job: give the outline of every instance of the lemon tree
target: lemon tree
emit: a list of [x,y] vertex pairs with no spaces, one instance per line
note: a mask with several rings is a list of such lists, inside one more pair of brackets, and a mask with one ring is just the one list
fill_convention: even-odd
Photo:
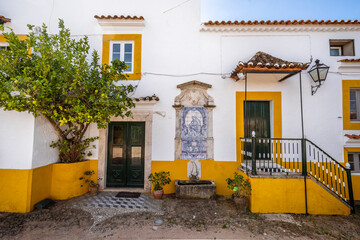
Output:
[[134,91],[133,85],[122,85],[117,81],[126,80],[126,76],[123,72],[127,67],[124,62],[117,60],[108,65],[99,63],[98,53],[93,50],[90,56],[90,47],[87,36],[79,39],[71,37],[70,30],[65,27],[63,21],[59,19],[59,30],[57,34],[49,34],[45,24],[36,35],[34,31],[34,26],[28,25],[30,32],[25,40],[21,40],[11,29],[6,31],[2,28],[2,33],[9,44],[8,50],[0,50],[0,109],[5,110],[12,110],[32,113],[35,117],[43,116],[51,123],[58,135],[58,141],[52,143],[51,147],[59,149],[59,162],[75,162],[83,160],[86,154],[86,150],[96,138],[84,138],[84,134],[92,123],[97,124],[98,128],[105,128],[110,120],[110,116],[129,116],[134,105],[128,94]]

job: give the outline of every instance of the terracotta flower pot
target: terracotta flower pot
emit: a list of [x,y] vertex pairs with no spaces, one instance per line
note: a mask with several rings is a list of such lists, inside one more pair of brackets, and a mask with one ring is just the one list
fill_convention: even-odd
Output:
[[247,212],[249,203],[248,198],[244,197],[234,197],[234,202],[237,208],[240,213],[245,213]]
[[162,190],[156,190],[158,191],[153,191],[154,198],[158,200],[162,199],[162,197],[164,193],[164,191]]
[[99,191],[99,186],[90,186],[90,192],[89,190],[90,194],[91,195],[97,195]]

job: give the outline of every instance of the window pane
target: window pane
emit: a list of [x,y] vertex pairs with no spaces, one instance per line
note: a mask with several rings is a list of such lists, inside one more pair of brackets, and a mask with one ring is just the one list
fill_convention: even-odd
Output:
[[125,44],[125,52],[130,52],[131,54],[132,50],[132,44]]
[[115,54],[114,52],[112,60],[119,59],[120,61],[120,54]]
[[340,54],[339,53],[339,49],[330,49],[330,55],[333,56],[339,56]]
[[124,133],[123,126],[114,126],[113,135],[113,144],[122,145],[124,144]]
[[350,100],[356,100],[356,90],[350,90]]
[[125,72],[132,72],[132,63],[126,63],[125,61],[125,63],[128,67],[128,69],[126,70],[123,71]]
[[112,164],[123,164],[123,147],[113,147],[112,162]]
[[143,136],[144,136],[143,133],[143,127],[141,126],[131,126],[131,144],[137,145],[141,145],[142,144]]
[[350,119],[354,120],[358,119],[357,107],[356,96],[356,92],[358,91],[354,90],[350,90]]
[[351,167],[352,172],[354,169],[354,155],[349,153],[348,156],[348,161]]
[[130,53],[125,53],[124,57],[124,61],[126,62],[130,62],[131,64],[132,60],[132,54]]
[[120,44],[113,44],[113,52],[120,53]]
[[132,147],[131,150],[131,165],[134,166],[139,166],[141,165],[141,161],[142,147]]

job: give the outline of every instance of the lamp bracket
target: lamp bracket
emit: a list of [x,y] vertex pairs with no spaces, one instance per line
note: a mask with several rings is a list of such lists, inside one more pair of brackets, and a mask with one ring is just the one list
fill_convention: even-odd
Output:
[[318,88],[320,88],[321,85],[317,85],[315,86],[311,85],[311,95],[313,95],[317,92]]

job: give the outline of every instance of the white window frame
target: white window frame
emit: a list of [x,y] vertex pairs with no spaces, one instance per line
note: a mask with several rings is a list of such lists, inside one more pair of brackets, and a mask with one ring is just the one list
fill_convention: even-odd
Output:
[[[353,173],[360,173],[360,164],[359,166],[360,158],[360,152],[348,152],[348,158],[349,156],[349,155],[353,155],[354,165],[354,169],[350,171]],[[348,160],[349,164],[351,163]]]
[[135,65],[134,58],[135,53],[134,52],[135,47],[134,49],[135,42],[133,41],[110,41],[110,46],[109,63],[110,63],[114,60],[112,59],[113,55],[113,45],[116,44],[120,44],[120,61],[124,61],[125,48],[125,44],[132,44],[132,71],[130,71],[124,70],[124,73],[129,74],[133,74],[134,72]]
[[[360,88],[350,88],[350,93],[351,91],[355,91],[356,108],[357,118],[358,119],[350,119],[350,122],[359,122],[360,120]],[[349,101],[350,103],[350,98]],[[351,111],[350,112],[351,114]]]

